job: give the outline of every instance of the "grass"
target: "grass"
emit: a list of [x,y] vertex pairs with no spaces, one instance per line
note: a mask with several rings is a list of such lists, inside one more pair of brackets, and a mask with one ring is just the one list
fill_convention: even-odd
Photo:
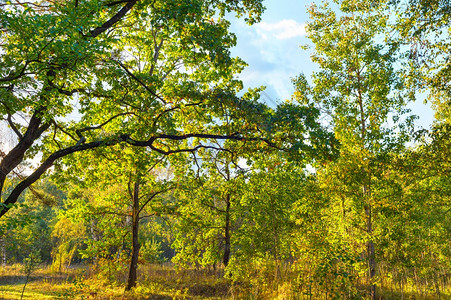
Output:
[[[56,273],[45,267],[39,269],[31,275],[30,280],[26,288],[23,299],[33,299],[37,300],[46,299],[222,299],[227,298],[230,291],[229,283],[224,279],[204,271],[188,270],[178,272],[171,266],[154,265],[139,267],[139,284],[133,291],[124,293],[124,284],[111,283],[93,274],[85,267],[81,266],[68,270],[61,274]],[[0,267],[0,299],[20,299],[21,292],[25,281],[25,275],[21,273],[21,265]]]
[[[310,299],[304,293],[293,293],[293,287],[288,280],[276,286],[272,284],[258,286],[246,284],[233,284],[220,276],[222,271],[214,271],[190,269],[186,270],[177,270],[170,264],[164,265],[147,265],[139,267],[139,284],[133,291],[124,293],[124,284],[116,282],[125,282],[125,272],[116,273],[116,281],[109,281],[85,266],[78,266],[61,273],[52,272],[49,267],[43,267],[35,271],[31,276],[25,291],[23,299],[39,300],[44,299],[144,299],[168,300],[173,299],[305,299]],[[0,299],[19,299],[25,280],[21,265],[0,267]],[[388,289],[379,289],[380,299],[404,299],[427,300],[438,299],[434,293],[422,294],[415,293],[413,287],[402,295],[399,291]],[[441,295],[441,299],[451,299],[451,292],[449,289]]]
[[[36,270],[31,276],[24,293],[23,299],[53,299],[62,298],[62,296],[72,285],[72,281],[76,276],[80,276],[82,269],[73,269],[61,274],[51,272],[49,268],[44,267]],[[22,266],[20,265],[4,266],[0,268],[0,299],[20,299],[21,292],[26,279],[26,275],[22,273]]]

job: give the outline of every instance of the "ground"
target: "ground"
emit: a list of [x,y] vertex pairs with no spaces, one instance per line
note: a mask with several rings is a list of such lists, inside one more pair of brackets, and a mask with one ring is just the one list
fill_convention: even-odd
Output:
[[[303,293],[293,296],[293,287],[289,282],[284,282],[276,286],[266,284],[258,285],[233,283],[222,277],[222,270],[178,269],[171,264],[141,265],[138,273],[139,285],[132,292],[124,292],[126,273],[124,269],[114,272],[110,270],[95,270],[86,266],[75,266],[61,272],[54,271],[48,266],[42,266],[32,274],[24,292],[23,299],[39,300],[44,299],[121,299],[125,300],[138,299],[154,299],[158,300],[187,299],[275,299],[283,300],[300,299],[314,299]],[[16,265],[0,267],[0,299],[21,299],[21,295],[26,279],[21,265]],[[380,294],[379,299],[384,300],[398,299],[423,300],[438,299],[431,290],[430,295],[420,294],[412,290],[403,294],[391,288],[379,289]],[[451,299],[451,290],[441,294],[441,299]],[[362,290],[367,288],[362,286]]]

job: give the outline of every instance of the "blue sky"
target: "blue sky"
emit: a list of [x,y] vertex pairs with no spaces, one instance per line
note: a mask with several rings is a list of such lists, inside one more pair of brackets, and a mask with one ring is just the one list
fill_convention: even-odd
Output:
[[[231,31],[237,35],[237,45],[232,51],[232,55],[241,57],[249,65],[240,76],[244,83],[246,88],[259,86],[263,85],[267,87],[262,97],[271,107],[278,102],[289,98],[294,91],[290,79],[303,72],[308,77],[317,67],[311,62],[309,52],[301,49],[300,46],[310,42],[305,35],[304,27],[309,17],[307,7],[313,1],[293,0],[264,0],[266,9],[259,24],[249,26],[242,20],[230,18],[232,22]],[[429,105],[425,105],[420,100],[410,106],[413,112],[420,117],[418,125],[425,128],[429,127],[433,119],[433,113]]]
[[310,62],[309,53],[301,49],[300,45],[307,43],[304,26],[308,19],[308,14],[306,9],[307,1],[280,0],[268,0],[264,2],[266,9],[259,24],[249,26],[242,20],[233,20],[231,29],[237,36],[237,46],[233,49],[232,54],[245,60],[250,66],[243,71],[240,77],[244,82],[246,87],[254,87],[263,85],[267,87],[266,91],[263,97],[271,103],[289,98],[294,91],[290,79],[301,73],[310,74],[315,65]]

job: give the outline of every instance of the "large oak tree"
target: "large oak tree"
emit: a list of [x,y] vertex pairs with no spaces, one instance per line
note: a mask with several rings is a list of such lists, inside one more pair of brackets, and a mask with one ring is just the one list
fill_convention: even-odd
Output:
[[[0,115],[16,138],[16,143],[9,147],[2,145],[0,168],[0,185],[2,204],[0,216],[4,215],[17,200],[19,195],[53,165],[77,152],[118,144],[145,147],[165,155],[182,151],[192,151],[209,146],[212,139],[257,140],[264,138],[258,124],[265,114],[265,106],[256,103],[257,93],[252,91],[240,98],[235,95],[243,86],[234,76],[246,65],[240,59],[231,57],[229,49],[235,45],[236,37],[228,31],[229,23],[224,16],[231,12],[244,16],[249,25],[258,20],[263,8],[261,0],[243,1],[193,1],[175,0],[171,1],[141,0],[107,1],[9,1],[0,3]],[[16,173],[18,166],[24,162],[42,156],[41,162],[22,175],[22,180],[7,193],[4,189],[5,180]]]

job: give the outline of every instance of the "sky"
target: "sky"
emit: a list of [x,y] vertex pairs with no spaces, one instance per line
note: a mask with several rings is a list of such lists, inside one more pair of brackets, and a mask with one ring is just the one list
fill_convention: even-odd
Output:
[[260,23],[249,26],[242,20],[233,20],[231,29],[237,36],[237,46],[232,50],[232,54],[241,58],[249,64],[240,77],[247,87],[255,87],[263,85],[268,87],[262,96],[269,104],[290,98],[294,90],[290,79],[302,73],[309,75],[316,66],[310,62],[309,53],[299,47],[308,42],[305,33],[305,24],[309,18],[306,7],[310,2],[306,1],[282,0],[267,0],[263,3],[266,8]]
[[[263,3],[266,8],[260,23],[249,26],[242,19],[228,18],[232,21],[231,30],[237,37],[237,46],[232,49],[232,55],[242,58],[249,66],[240,74],[240,78],[244,83],[245,88],[267,86],[261,98],[268,104],[274,107],[276,103],[289,99],[294,91],[291,79],[303,72],[308,78],[314,70],[318,70],[317,66],[311,62],[309,52],[299,47],[309,43],[305,30],[305,26],[309,18],[307,7],[314,1],[296,0],[265,0]],[[433,112],[429,105],[423,105],[423,98],[409,106],[414,114],[419,115],[418,127],[429,128],[433,118]]]

